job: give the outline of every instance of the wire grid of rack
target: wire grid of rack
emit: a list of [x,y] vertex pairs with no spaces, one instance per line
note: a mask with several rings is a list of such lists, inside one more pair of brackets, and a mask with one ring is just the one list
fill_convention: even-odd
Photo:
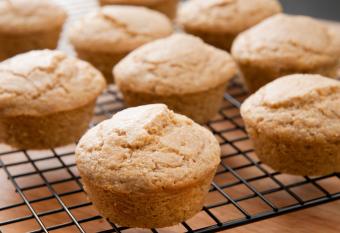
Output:
[[[233,84],[226,93],[224,105],[217,117],[206,125],[216,135],[222,148],[222,160],[215,178],[203,210],[193,219],[171,228],[167,228],[167,232],[215,232],[219,230],[231,228],[305,208],[340,199],[340,173],[321,177],[298,177],[281,174],[272,170],[257,160],[245,131],[239,112],[240,103],[247,95],[239,84]],[[13,194],[19,196],[21,200],[13,204],[0,206],[0,214],[6,212],[12,214],[18,211],[22,214],[0,222],[0,227],[6,228],[22,222],[29,232],[48,232],[59,229],[66,230],[60,232],[123,232],[128,229],[103,220],[95,210],[90,201],[86,199],[80,178],[75,167],[74,158],[74,144],[67,147],[51,149],[46,151],[10,150],[0,152],[0,159],[3,169],[16,190]],[[111,86],[107,92],[99,99],[96,109],[93,124],[110,117],[116,112],[124,108],[122,98],[115,87]],[[162,232],[162,230],[152,229],[151,232]],[[42,193],[40,197],[34,196],[37,192]],[[26,207],[27,211],[22,212],[22,208]]]
[[[239,111],[240,106],[247,94],[240,85],[235,83],[226,91],[224,104],[218,115],[206,125],[216,136],[220,143],[222,150],[222,160],[213,182],[204,207],[195,217],[176,226],[164,229],[150,229],[145,232],[214,232],[239,226],[257,221],[340,199],[340,173],[321,177],[300,177],[281,174],[272,170],[257,159],[245,130]],[[75,166],[74,157],[75,145],[43,151],[16,150],[1,144],[0,149],[0,180],[8,179],[8,183],[2,183],[3,190],[11,190],[11,195],[2,201],[0,188],[0,229],[5,232],[130,232],[134,230],[119,226],[107,221],[100,216],[85,195],[80,178]],[[116,112],[124,108],[122,97],[114,86],[110,86],[106,93],[99,98],[96,108],[93,125],[112,116]],[[76,13],[93,6],[90,0],[85,7],[84,2],[78,0],[69,5]]]

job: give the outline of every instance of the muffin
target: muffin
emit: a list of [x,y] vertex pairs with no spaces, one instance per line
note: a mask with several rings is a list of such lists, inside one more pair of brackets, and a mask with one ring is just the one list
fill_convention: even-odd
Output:
[[6,1],[0,1],[0,62],[17,54],[26,52],[31,50],[44,49],[55,49],[57,46],[59,38],[62,28],[67,16],[65,10],[53,2],[46,0],[10,0]]
[[181,222],[191,217],[201,210],[205,197],[209,191],[210,185],[220,161],[220,148],[218,142],[211,132],[195,123],[187,117],[172,112],[164,104],[155,104],[126,109],[122,111],[88,131],[81,139],[76,150],[76,162],[86,191],[94,205],[103,216],[112,222],[121,226],[146,228],[167,227]]
[[63,52],[47,50],[34,51],[19,55],[0,63],[0,141],[19,148],[26,149],[44,149],[63,145],[74,142],[79,139],[86,130],[91,119],[97,96],[102,92],[105,87],[105,80],[101,74],[88,63],[66,56]]
[[153,40],[170,35],[173,31],[172,25],[168,18],[161,14],[143,7],[125,6],[108,6],[100,9],[99,11],[91,13],[73,25],[70,30],[70,41],[74,46],[77,53],[80,58],[91,63],[103,73],[109,83],[113,82],[112,72],[113,66],[130,52],[140,46]]
[[149,8],[160,12],[164,14],[171,19],[175,18],[177,10],[177,7],[179,0],[99,0],[100,4],[103,5],[109,5],[113,4],[124,5],[131,5],[144,6]]
[[216,115],[221,106],[225,89],[228,82],[238,71],[236,64],[228,53],[206,44],[199,38],[183,34],[175,34],[167,38],[157,40],[141,47],[131,53],[118,64],[114,69],[114,73],[117,85],[122,93],[126,104],[130,106],[135,106],[152,103],[164,103],[176,112],[186,115],[190,118],[199,123],[204,123]]
[[249,90],[253,92],[270,81],[282,76],[296,73],[317,74],[323,75],[329,77],[336,77],[339,60],[339,51],[336,47],[337,43],[329,28],[324,24],[314,19],[304,16],[292,16],[280,14],[268,19],[248,30],[240,34],[233,44],[232,50],[232,54],[240,66],[244,76],[245,82]]
[[278,13],[282,11],[280,3],[276,0],[236,0],[232,1],[228,0],[190,0],[183,4],[178,15],[178,21],[184,30],[188,33],[201,37],[206,42],[216,47],[229,51],[233,41],[239,33],[251,27],[266,18]]
[[340,171],[340,82],[332,79],[317,75],[304,75],[298,74],[284,77],[276,80],[263,87],[257,92],[246,100],[241,108],[241,114],[243,118],[248,132],[254,144],[257,155],[261,161],[270,166],[277,171],[306,176],[325,175]]
[[333,38],[334,42],[334,50],[338,55],[338,72],[337,76],[339,79],[340,75],[340,28],[336,23],[334,24],[326,24],[329,26],[329,30],[330,34]]

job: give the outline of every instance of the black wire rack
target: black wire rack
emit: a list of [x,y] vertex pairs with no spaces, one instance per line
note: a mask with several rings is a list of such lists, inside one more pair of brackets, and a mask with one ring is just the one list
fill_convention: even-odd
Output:
[[[216,136],[220,143],[222,150],[222,160],[213,182],[205,205],[201,212],[192,219],[168,229],[174,232],[214,232],[239,226],[340,199],[340,174],[336,174],[319,177],[300,177],[281,174],[272,170],[257,159],[244,129],[243,123],[239,113],[239,108],[241,103],[248,94],[237,84],[233,84],[224,95],[225,103],[218,116],[206,125]],[[62,232],[123,232],[131,229],[118,226],[103,219],[95,210],[90,201],[87,200],[74,161],[74,152],[75,144],[70,146],[43,151],[1,149],[0,158],[2,169],[14,187],[13,194],[14,203],[0,206],[0,229],[7,230],[19,227],[17,232],[51,232],[55,230]],[[115,87],[111,86],[107,92],[99,99],[96,109],[93,125],[105,119],[111,117],[114,113],[124,108],[122,99]],[[150,232],[162,232],[162,229],[151,229]]]
[[[340,174],[335,174],[319,177],[304,177],[292,176],[276,172],[260,162],[255,155],[250,141],[247,135],[238,109],[247,95],[240,84],[234,83],[227,91],[224,96],[225,101],[218,115],[205,126],[215,134],[222,148],[221,162],[202,211],[191,219],[176,226],[165,229],[150,229],[145,232],[214,232],[232,228],[340,199]],[[86,196],[74,160],[75,144],[64,147],[41,151],[25,150],[16,150],[4,145],[0,145],[0,180],[2,188],[0,188],[0,232],[98,232],[102,233],[117,232],[134,232],[134,230],[119,226],[107,221],[100,216]],[[94,125],[105,119],[109,118],[116,112],[124,108],[122,97],[114,86],[110,86],[106,93],[99,98],[95,111],[95,116],[92,124]],[[65,3],[71,14],[70,20],[97,6],[93,0],[59,0]],[[66,41],[62,40],[61,45],[62,49],[70,51]]]

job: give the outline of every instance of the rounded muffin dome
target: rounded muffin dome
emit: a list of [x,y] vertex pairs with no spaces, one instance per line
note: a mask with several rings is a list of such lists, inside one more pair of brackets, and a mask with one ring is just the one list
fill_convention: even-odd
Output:
[[280,78],[268,84],[260,89],[246,100],[241,107],[241,114],[248,132],[254,144],[256,153],[262,162],[281,172],[307,176],[324,175],[340,171],[340,82],[335,80],[318,75],[306,75],[299,74],[295,75],[291,75]]
[[100,51],[106,53],[119,52],[121,53],[128,52],[150,41],[170,35],[173,31],[172,24],[168,18],[162,14],[144,7],[130,6],[105,6],[98,11],[90,13],[74,24],[73,25],[70,30],[70,39],[73,45],[78,49],[92,50],[97,52]]
[[230,80],[238,72],[236,64],[228,53],[206,44],[199,38],[186,34],[175,34],[166,38],[157,40],[141,47],[132,52],[119,63],[114,69],[114,74],[118,86],[122,89],[129,89],[145,93],[153,93],[163,95],[186,94],[204,91],[217,86]]
[[154,104],[125,109],[117,113],[110,119],[99,124],[87,132],[82,138],[76,148],[76,163],[86,190],[91,200],[101,214],[101,215],[122,226],[144,228],[161,228],[177,224],[190,218],[201,210],[206,196],[220,160],[220,150],[219,143],[210,131],[182,115],[174,113],[165,104]]
[[126,109],[116,114],[112,118],[101,123],[87,132],[79,142],[76,152],[76,157],[78,168],[82,174],[99,185],[116,192],[130,193],[157,190],[169,190],[187,186],[198,181],[215,170],[220,160],[220,150],[219,145],[214,136],[206,129],[184,116],[172,112],[164,104],[155,104]]
[[9,34],[16,33],[28,33],[45,31],[50,29],[59,27],[63,24],[66,19],[67,15],[66,11],[61,7],[52,1],[48,0],[12,0],[8,1],[0,1],[0,32]]
[[44,50],[38,50],[18,55],[5,61],[0,64],[0,113],[7,116],[26,115],[46,115],[57,112],[65,111],[83,106],[96,99],[99,94],[103,91],[106,85],[103,76],[94,68],[88,63],[69,56],[60,51]]
[[337,62],[338,56],[335,47],[336,40],[331,34],[330,29],[322,23],[312,18],[305,16],[294,16],[282,14],[278,14],[267,19],[250,29],[240,34],[235,41],[232,48],[232,54],[237,60],[246,62],[247,61],[265,62],[267,66],[287,66],[295,68],[304,69],[322,64],[326,67]]
[[262,131],[267,131],[265,132],[274,136],[278,133],[285,133],[288,137],[310,139],[317,137],[321,138],[330,137],[327,139],[335,142],[340,140],[340,82],[335,80],[318,75],[307,75],[297,74],[283,77],[272,82],[262,88],[243,103],[241,110],[242,116],[254,124]]
[[160,3],[166,1],[164,0],[101,0],[107,4],[126,4],[128,3],[132,5],[151,5]]
[[182,7],[180,8],[178,17],[180,22],[184,27],[185,29],[206,32],[226,33],[237,34],[258,23],[268,17],[281,12],[281,4],[276,0],[203,0],[191,0],[184,3]]

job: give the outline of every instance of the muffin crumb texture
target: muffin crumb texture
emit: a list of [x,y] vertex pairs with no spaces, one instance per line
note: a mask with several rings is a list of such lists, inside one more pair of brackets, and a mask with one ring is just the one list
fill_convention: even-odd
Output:
[[132,52],[114,68],[118,86],[123,89],[127,88],[140,92],[163,95],[184,94],[194,93],[208,90],[228,81],[237,73],[237,66],[229,54],[223,51],[206,44],[199,38],[185,34],[174,34],[172,36],[152,42]]
[[92,113],[97,97],[105,88],[105,81],[100,72],[87,63],[68,56],[62,52],[47,50],[34,51],[16,56],[1,63],[0,68],[0,139],[5,142],[11,145],[22,148],[45,148],[62,145],[76,141],[85,132],[92,117]]
[[280,14],[265,20],[261,23],[242,33],[238,36],[233,45],[232,54],[235,59],[239,64],[244,76],[247,85],[252,92],[269,82],[282,76],[297,73],[303,73],[318,74],[334,78],[337,74],[339,53],[336,45],[337,43],[329,28],[325,24],[306,16],[293,16]]
[[144,6],[150,8],[150,9],[158,11],[164,14],[171,19],[174,19],[176,15],[177,11],[177,7],[179,0],[99,0],[100,4],[103,5],[109,5],[113,4],[124,5],[131,5]]
[[17,54],[39,49],[55,49],[57,46],[60,34],[64,23],[67,17],[66,11],[61,7],[52,1],[42,0],[11,0],[9,1],[0,1],[0,61],[4,60]]
[[202,208],[204,198],[208,191],[210,184],[220,160],[220,150],[219,145],[214,136],[206,129],[198,125],[188,118],[168,110],[166,106],[161,104],[156,104],[127,109],[116,114],[109,120],[103,122],[89,131],[80,141],[77,147],[76,154],[77,166],[84,180],[86,188],[92,201],[101,213],[112,221],[123,226],[152,228],[170,226],[191,217]]
[[229,51],[235,37],[241,32],[257,24],[266,18],[267,18],[282,11],[280,3],[276,0],[208,0],[191,0],[184,3],[180,8],[178,17],[178,21],[185,31],[194,35],[201,37],[204,41],[217,47]]
[[237,34],[254,25],[264,19],[277,13],[281,12],[281,7],[278,1],[274,0],[254,0],[250,1],[246,0],[192,0],[187,2],[186,2],[180,10],[179,20],[184,26],[186,28],[199,31],[214,32]]
[[78,57],[89,62],[99,69],[104,75],[109,83],[113,82],[112,69],[117,63],[131,51],[146,43],[169,35],[173,32],[173,28],[169,19],[160,13],[143,7],[129,6],[106,6],[95,12],[90,13],[72,25],[69,31],[70,40],[76,50]]
[[237,74],[238,70],[236,64],[228,53],[222,50],[217,49],[205,43],[200,38],[185,34],[174,34],[172,36],[149,43],[132,52],[118,64],[114,69],[114,73],[117,85],[124,95],[124,99],[129,106],[135,106],[153,103],[165,103],[171,109],[175,111],[188,116],[198,123],[204,123],[215,115],[221,106],[223,98],[223,94],[227,84],[232,77]]
[[143,44],[144,44],[158,38],[164,37],[171,34],[173,30],[171,22],[166,17],[159,13],[143,7],[129,6],[108,6],[101,8],[98,12],[93,12],[84,17],[73,25],[70,30],[70,39],[76,48],[93,51],[124,53],[129,52]]
[[325,175],[331,173],[340,171],[340,82],[317,75],[291,75],[279,79],[265,86],[246,100],[241,109],[241,113],[251,138],[253,140],[257,154],[261,160],[279,171],[300,175]]
[[74,58],[69,57],[64,53],[59,51],[45,50],[41,50],[19,55],[5,61],[0,64],[0,72],[1,76],[0,81],[1,92],[0,99],[0,114],[8,116],[19,115],[45,115],[56,112],[69,110],[73,108],[83,106],[96,99],[106,86],[101,74],[89,64]]

